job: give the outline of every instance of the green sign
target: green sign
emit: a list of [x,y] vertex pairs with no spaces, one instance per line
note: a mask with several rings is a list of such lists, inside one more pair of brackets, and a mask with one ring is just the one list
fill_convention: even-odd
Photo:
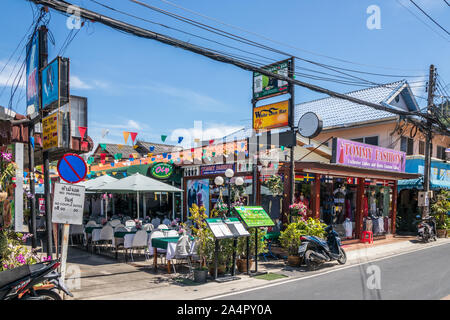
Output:
[[261,206],[236,206],[234,208],[237,213],[242,220],[248,228],[255,227],[269,227],[275,225],[270,217]]
[[169,164],[165,163],[157,163],[153,165],[151,169],[151,175],[156,178],[161,179],[166,179],[170,177],[172,175],[173,171],[173,166]]
[[[289,83],[285,81],[279,80],[275,78],[271,78],[265,75],[255,72],[253,75],[253,98],[257,100],[283,94],[288,93],[289,89]],[[287,77],[289,76],[290,60],[286,60],[262,68],[274,74],[279,74]]]

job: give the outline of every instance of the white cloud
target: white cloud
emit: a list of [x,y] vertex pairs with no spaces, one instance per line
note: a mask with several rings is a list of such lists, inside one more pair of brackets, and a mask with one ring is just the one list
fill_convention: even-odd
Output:
[[85,89],[87,90],[92,89],[92,86],[91,86],[84,82],[78,77],[74,75],[71,75],[70,78],[70,87],[76,89]]
[[132,120],[128,120],[127,124],[128,126],[129,127],[134,129],[141,130],[142,128],[136,121]]

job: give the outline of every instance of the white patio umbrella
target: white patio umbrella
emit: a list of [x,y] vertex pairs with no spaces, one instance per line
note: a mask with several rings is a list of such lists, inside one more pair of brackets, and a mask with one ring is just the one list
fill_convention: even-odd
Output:
[[[77,184],[77,185],[84,186],[88,194],[89,193],[95,193],[95,190],[100,187],[118,180],[118,179],[115,178],[108,175],[104,175],[94,179],[83,181]],[[101,215],[103,215],[103,199],[101,199]],[[108,201],[106,198],[106,213],[105,217],[107,218],[107,215]]]
[[183,190],[170,185],[149,177],[137,173],[127,177],[104,185],[95,189],[97,191],[103,192],[126,193],[137,192],[137,197],[138,219],[139,217],[139,192],[168,192],[172,193],[179,192],[183,192]]

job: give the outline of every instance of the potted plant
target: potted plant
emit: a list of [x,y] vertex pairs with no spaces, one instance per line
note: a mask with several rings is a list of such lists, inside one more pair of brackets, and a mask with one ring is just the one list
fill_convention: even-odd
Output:
[[[8,195],[8,186],[9,188],[11,178],[15,175],[16,166],[14,162],[10,162],[1,161],[0,164],[0,202],[1,202],[7,199]],[[8,160],[10,161],[10,157],[6,155],[5,157],[6,153],[2,153],[3,159]]]
[[308,220],[300,219],[296,221],[289,224],[285,230],[281,232],[279,239],[281,244],[283,248],[287,250],[288,254],[288,265],[296,267],[300,266],[301,260],[298,254],[298,249],[301,243],[301,236],[309,235],[313,236],[324,237],[325,233],[324,228],[327,226],[318,219],[309,218]]
[[[194,269],[194,281],[197,282],[202,283],[206,282],[207,272],[208,274],[208,269],[206,266],[207,244],[208,238],[209,236],[207,226],[205,220],[207,217],[204,206],[198,207],[195,203],[190,210],[190,214],[189,220],[193,221],[193,225],[191,226],[192,234],[195,238],[197,242],[197,252],[200,258],[200,264],[198,268]],[[182,228],[187,226],[183,224]]]
[[448,233],[447,230],[449,226],[447,225],[448,221],[448,214],[450,211],[450,190],[442,190],[438,195],[437,193],[436,199],[431,207],[433,212],[433,214],[436,218],[436,222],[437,236],[440,238],[446,238]]
[[205,266],[199,266],[198,268],[194,269],[194,281],[198,283],[205,283],[207,280],[208,268]]
[[[239,272],[243,273],[247,272],[247,237],[238,238],[236,255],[237,253],[236,265]],[[267,252],[267,246],[264,240],[264,236],[266,235],[266,229],[264,228],[258,231],[258,250],[257,255]],[[255,251],[255,232],[251,231],[249,241],[249,268],[251,268],[253,264],[253,260]]]

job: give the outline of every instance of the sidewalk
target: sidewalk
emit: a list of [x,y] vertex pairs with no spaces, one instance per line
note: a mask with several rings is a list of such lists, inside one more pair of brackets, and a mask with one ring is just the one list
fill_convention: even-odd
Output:
[[[205,284],[197,284],[190,280],[182,278],[180,274],[168,274],[162,266],[155,275],[152,266],[152,261],[142,261],[126,264],[107,257],[97,255],[75,248],[70,248],[68,269],[72,271],[79,267],[81,279],[78,289],[72,289],[75,299],[105,299],[109,300],[142,299],[160,300],[169,299],[202,299],[213,296],[261,286],[270,283],[266,280],[250,277],[244,274],[238,274],[239,280],[221,283],[210,280]],[[258,263],[258,271],[265,271],[279,275],[279,279],[270,281],[272,283],[307,276],[372,260],[443,244],[450,244],[450,239],[440,239],[436,242],[431,242],[426,244],[417,242],[414,237],[400,237],[391,239],[380,240],[372,244],[354,244],[344,247],[347,253],[347,264],[343,267],[334,262],[325,265],[317,271],[309,272],[304,267],[296,268],[290,267],[281,259]],[[69,285],[77,282],[68,278],[67,283]],[[70,271],[67,276],[70,278]]]

